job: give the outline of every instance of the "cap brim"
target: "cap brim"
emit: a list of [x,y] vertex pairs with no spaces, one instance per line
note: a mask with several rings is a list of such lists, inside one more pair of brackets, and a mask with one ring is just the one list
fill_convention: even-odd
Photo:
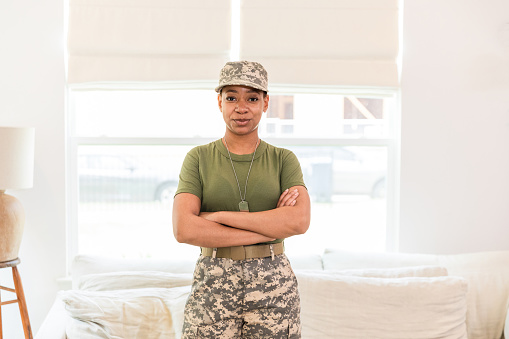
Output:
[[255,83],[239,82],[229,82],[227,83],[221,84],[215,88],[215,90],[218,94],[220,92],[223,87],[230,86],[236,86],[234,85],[241,86],[245,86],[253,88],[266,92],[269,90]]

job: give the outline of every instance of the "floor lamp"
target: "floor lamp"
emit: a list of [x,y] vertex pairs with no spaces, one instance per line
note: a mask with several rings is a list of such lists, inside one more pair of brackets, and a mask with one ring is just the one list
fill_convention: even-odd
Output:
[[26,339],[32,339],[32,334],[24,294],[17,266],[20,262],[18,257],[25,221],[24,208],[18,199],[4,192],[8,189],[22,189],[32,187],[33,181],[34,159],[34,128],[0,127],[0,268],[12,268],[13,278],[15,289],[0,286],[0,290],[16,293],[17,299],[3,302],[0,294],[0,339],[3,337],[2,330],[1,306],[12,303],[18,303]]

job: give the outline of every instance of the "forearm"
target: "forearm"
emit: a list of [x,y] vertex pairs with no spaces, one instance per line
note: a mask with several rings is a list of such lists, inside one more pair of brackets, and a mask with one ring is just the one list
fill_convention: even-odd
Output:
[[300,217],[295,215],[292,210],[293,207],[289,206],[261,212],[232,212],[226,211],[214,213],[214,219],[219,223],[230,226],[233,228],[254,232],[268,237],[280,239],[304,233],[307,229],[309,225],[304,216]]
[[174,236],[178,242],[204,247],[222,247],[248,245],[273,240],[273,239],[251,231],[232,228],[199,216],[201,203],[197,196],[187,193],[181,193],[174,198],[174,202],[172,218]]
[[310,223],[310,200],[306,189],[302,186],[295,186],[289,190],[284,192],[281,196],[278,205],[275,209],[258,212],[237,212],[223,211],[212,213],[207,213],[204,217],[211,221],[230,226],[239,229],[250,231],[270,237],[279,239],[305,233],[309,227]]
[[261,242],[272,241],[274,239],[249,230],[245,230],[226,226],[219,223],[213,222],[197,216],[189,216],[182,220],[174,220],[174,234],[176,239],[180,242],[202,247],[224,247],[245,245],[249,245]]

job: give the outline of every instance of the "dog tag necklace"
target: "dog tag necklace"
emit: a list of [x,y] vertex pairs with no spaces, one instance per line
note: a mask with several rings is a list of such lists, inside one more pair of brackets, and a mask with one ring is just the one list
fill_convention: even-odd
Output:
[[239,210],[242,212],[249,212],[249,207],[248,203],[245,199],[247,194],[247,186],[248,180],[250,173],[254,160],[257,148],[259,144],[259,138],[257,141],[249,169],[247,174],[245,186],[244,195],[242,195],[242,191],[241,190],[239,181],[235,170],[229,149],[226,140],[226,138],[223,138],[229,157],[238,187],[241,201],[239,203]]

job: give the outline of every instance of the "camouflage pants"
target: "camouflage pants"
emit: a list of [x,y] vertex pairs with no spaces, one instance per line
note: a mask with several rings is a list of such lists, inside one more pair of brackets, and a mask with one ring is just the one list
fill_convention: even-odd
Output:
[[240,260],[236,261],[229,259],[200,256],[196,265],[192,290],[186,305],[182,339],[199,338],[249,338],[278,339],[283,338],[300,339],[300,302],[296,277],[285,254],[281,254],[274,257]]

